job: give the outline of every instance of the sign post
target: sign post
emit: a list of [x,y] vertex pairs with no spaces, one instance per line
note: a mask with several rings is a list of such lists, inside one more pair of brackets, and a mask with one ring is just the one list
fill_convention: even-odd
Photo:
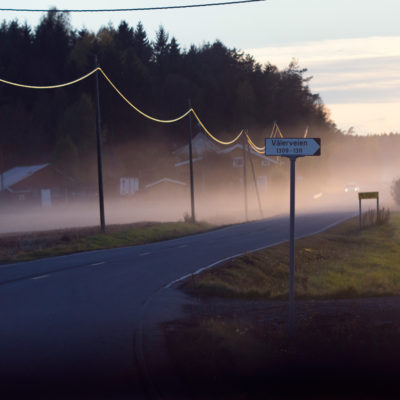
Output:
[[265,141],[265,156],[282,156],[290,158],[290,246],[290,266],[289,270],[290,274],[289,283],[289,334],[292,336],[294,332],[295,310],[295,295],[294,284],[295,262],[295,253],[294,255],[295,245],[295,164],[297,157],[312,156],[320,156],[320,150],[321,142],[319,138],[289,138],[285,139],[267,138]]
[[359,203],[359,217],[360,231],[362,228],[362,210],[361,201],[365,199],[376,199],[377,201],[377,221],[379,221],[379,192],[360,192],[358,193]]

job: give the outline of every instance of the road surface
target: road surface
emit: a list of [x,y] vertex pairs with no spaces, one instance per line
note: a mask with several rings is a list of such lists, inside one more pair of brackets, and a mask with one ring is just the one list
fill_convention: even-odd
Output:
[[[89,393],[82,392],[82,398],[100,398],[95,394],[95,387],[104,394],[109,390],[118,398],[118,391],[124,394],[142,390],[138,385],[135,348],[134,344],[136,331],[142,317],[143,305],[160,289],[183,276],[225,258],[287,240],[288,236],[289,221],[287,215],[238,225],[205,233],[147,245],[82,253],[21,263],[0,266],[0,376],[2,388],[12,395],[18,390],[39,390],[43,398],[46,391],[52,393],[57,390],[69,398],[77,386],[85,388]],[[296,216],[296,237],[305,236],[323,229],[353,215],[349,212]]]

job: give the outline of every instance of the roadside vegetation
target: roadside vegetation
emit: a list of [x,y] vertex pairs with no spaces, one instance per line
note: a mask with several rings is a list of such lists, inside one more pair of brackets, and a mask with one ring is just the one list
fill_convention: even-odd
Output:
[[99,227],[78,228],[28,233],[4,235],[0,236],[0,263],[29,260],[78,252],[137,245],[160,241],[203,232],[216,227],[207,223],[176,222],[164,223],[147,222],[122,225],[111,225],[107,227],[107,233],[99,233]]
[[296,319],[294,336],[290,336],[287,329],[288,307],[288,245],[284,244],[246,255],[194,276],[182,285],[184,290],[197,296],[197,303],[188,309],[184,318],[166,323],[164,329],[169,355],[189,397],[200,399],[262,399],[325,398],[390,399],[400,398],[396,384],[400,350],[400,297],[382,297],[400,294],[400,213],[391,216],[388,211],[382,210],[378,224],[374,212],[368,212],[363,217],[363,228],[360,232],[358,218],[352,219],[323,233],[296,241]]
[[[363,215],[363,228],[360,232],[358,218],[350,220],[321,234],[297,240],[295,250],[295,285],[296,297],[302,299],[352,298],[357,297],[400,295],[400,214],[393,215],[389,223],[390,212],[381,210],[379,224],[375,225],[376,215],[371,211]],[[192,277],[183,284],[184,290],[197,295],[205,295],[251,299],[287,299],[289,276],[289,245],[286,243],[245,255],[224,263],[219,266]]]

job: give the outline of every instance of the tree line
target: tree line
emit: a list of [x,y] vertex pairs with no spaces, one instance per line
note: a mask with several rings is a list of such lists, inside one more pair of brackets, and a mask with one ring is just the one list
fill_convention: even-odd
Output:
[[[123,20],[117,28],[110,26],[103,27],[96,33],[84,29],[76,30],[71,26],[68,13],[56,13],[49,10],[36,27],[32,28],[17,21],[3,22],[0,27],[0,77],[10,81],[38,85],[48,85],[70,81],[94,69],[94,55],[98,57],[99,64],[111,79],[132,102],[147,113],[166,119],[180,115],[189,108],[188,100],[209,129],[221,139],[230,139],[243,128],[248,129],[254,141],[261,146],[276,120],[287,136],[302,136],[307,126],[311,136],[315,131],[329,142],[342,135],[330,119],[318,94],[312,93],[308,85],[310,78],[305,76],[307,71],[293,61],[286,69],[280,70],[270,63],[263,65],[255,61],[253,57],[238,50],[228,48],[219,41],[182,49],[175,37],[171,37],[161,25],[156,33],[155,40],[151,42],[141,22],[134,27]],[[90,173],[83,165],[95,157],[95,100],[94,79],[90,78],[71,87],[46,91],[33,90],[0,85],[0,123],[3,170],[18,165],[52,161],[74,176],[83,170]],[[103,139],[106,159],[123,159],[119,152],[131,145],[130,154],[138,157],[125,157],[129,167],[138,167],[135,163],[143,163],[145,158],[140,144],[163,143],[165,149],[170,150],[187,142],[187,120],[166,126],[147,120],[132,110],[104,80],[100,78],[100,98],[102,114]]]

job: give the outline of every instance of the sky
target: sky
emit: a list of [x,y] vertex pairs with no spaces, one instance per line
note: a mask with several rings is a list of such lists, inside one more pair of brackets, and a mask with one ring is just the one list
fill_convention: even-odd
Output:
[[[340,129],[347,131],[351,128],[357,134],[400,132],[400,26],[399,22],[400,0],[269,0],[250,4],[176,10],[105,13],[71,13],[71,23],[75,29],[85,27],[93,32],[110,23],[117,27],[122,19],[135,26],[140,20],[151,39],[161,24],[171,36],[175,36],[182,48],[220,40],[229,47],[238,49],[250,54],[261,63],[269,62],[281,68],[286,68],[292,59],[296,59],[301,67],[307,69],[305,76],[312,76],[309,86],[314,93],[319,93],[333,120]],[[25,0],[1,0],[0,8],[40,8],[47,9],[54,6],[60,9],[69,8],[125,8],[217,2],[219,0],[144,0],[84,1],[38,0],[34,2]],[[44,14],[7,12],[0,11],[0,19],[10,21],[14,19],[36,26]]]

